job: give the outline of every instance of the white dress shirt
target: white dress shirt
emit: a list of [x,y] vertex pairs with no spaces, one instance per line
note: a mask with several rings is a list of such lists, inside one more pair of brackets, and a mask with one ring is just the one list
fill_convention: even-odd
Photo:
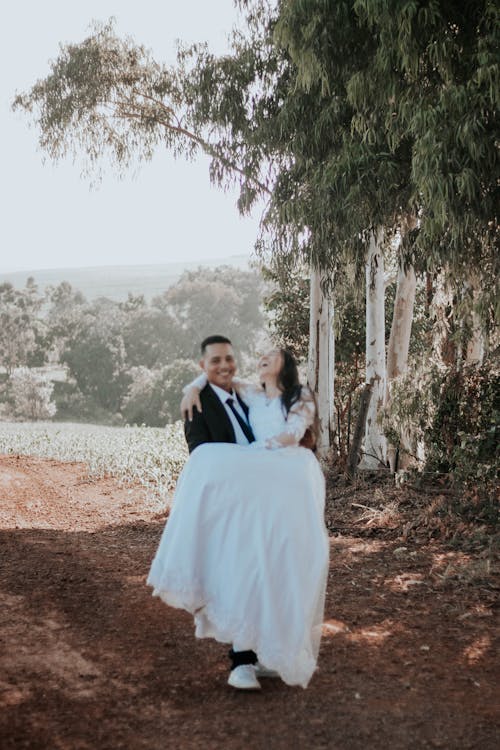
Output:
[[210,384],[211,387],[216,394],[223,405],[230,420],[235,433],[236,443],[240,445],[249,445],[249,442],[230,407],[227,403],[228,398],[233,398],[233,406],[244,421],[248,423],[248,420],[234,392],[228,392],[216,385]]

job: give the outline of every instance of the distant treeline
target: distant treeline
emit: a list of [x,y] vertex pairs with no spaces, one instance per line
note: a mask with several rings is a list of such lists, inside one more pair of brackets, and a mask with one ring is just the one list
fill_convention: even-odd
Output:
[[[175,284],[148,303],[142,295],[129,295],[125,302],[118,302],[102,297],[89,302],[66,281],[40,294],[34,279],[29,279],[23,289],[16,289],[9,283],[0,284],[0,353],[1,381],[0,404],[3,418],[41,419],[55,416],[59,420],[90,421],[115,424],[127,423],[160,426],[177,419],[182,386],[198,371],[199,343],[207,335],[220,332],[230,337],[243,362],[254,356],[256,343],[264,327],[262,304],[263,281],[259,273],[224,266],[214,269],[201,268],[185,272]],[[67,377],[53,382],[37,368],[48,366],[65,370]]]

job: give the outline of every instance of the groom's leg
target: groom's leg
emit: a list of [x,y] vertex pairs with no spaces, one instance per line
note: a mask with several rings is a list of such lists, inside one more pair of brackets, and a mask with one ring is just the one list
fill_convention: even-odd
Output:
[[241,665],[250,664],[256,664],[257,660],[257,656],[254,651],[250,650],[240,651],[235,651],[231,648],[228,654],[231,661],[231,670]]

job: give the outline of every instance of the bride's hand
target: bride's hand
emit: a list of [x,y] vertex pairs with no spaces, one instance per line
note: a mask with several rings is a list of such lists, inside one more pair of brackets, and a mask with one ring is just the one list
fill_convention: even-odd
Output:
[[193,386],[187,390],[181,401],[181,414],[182,418],[192,421],[193,417],[193,408],[196,407],[198,412],[202,413],[202,408],[199,393],[200,395],[200,390],[195,386]]

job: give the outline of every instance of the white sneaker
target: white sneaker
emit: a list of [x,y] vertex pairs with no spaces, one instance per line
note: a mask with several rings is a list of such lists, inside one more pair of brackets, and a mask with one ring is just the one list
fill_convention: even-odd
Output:
[[257,662],[254,667],[256,676],[260,678],[278,678],[279,674],[277,671],[269,669],[259,662]]
[[254,666],[249,664],[245,664],[236,667],[231,671],[228,680],[228,685],[241,690],[257,690],[261,689],[261,685],[257,679]]

